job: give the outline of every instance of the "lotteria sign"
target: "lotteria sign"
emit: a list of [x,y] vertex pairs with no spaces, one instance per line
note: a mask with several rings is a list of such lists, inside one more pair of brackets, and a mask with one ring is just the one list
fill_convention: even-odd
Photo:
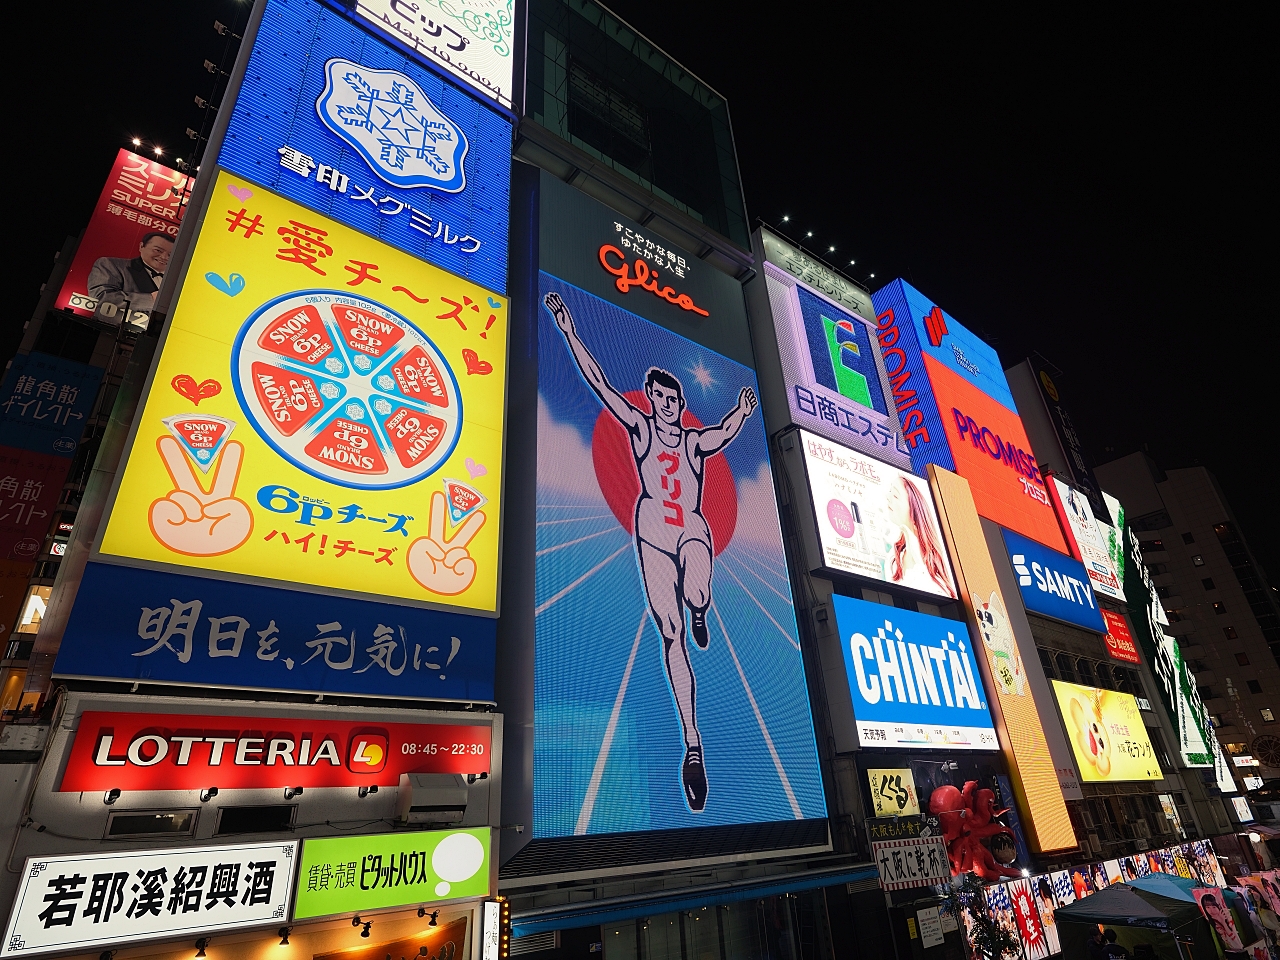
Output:
[[994,350],[903,281],[897,280],[872,295],[877,314],[877,333],[893,399],[911,455],[913,470],[923,476],[930,462],[958,474],[968,480],[979,515],[1056,548],[1066,549],[1047,489]]
[[1009,530],[1001,530],[1025,607],[1032,612],[1104,634],[1108,632],[1085,569],[1080,562]]
[[860,745],[910,749],[997,750],[999,746],[981,680],[972,658],[972,651],[965,623],[835,595],[833,600]]
[[168,715],[87,711],[81,717],[59,792],[74,792],[119,789],[129,791],[203,789],[215,783],[220,788],[395,786],[406,773],[486,773],[490,771],[491,726],[354,722],[338,720],[198,715]]

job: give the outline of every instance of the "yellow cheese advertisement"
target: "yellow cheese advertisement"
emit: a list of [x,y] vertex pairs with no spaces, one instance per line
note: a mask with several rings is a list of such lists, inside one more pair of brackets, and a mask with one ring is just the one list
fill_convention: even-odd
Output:
[[1051,680],[1082,780],[1088,782],[1154,781],[1162,779],[1163,775],[1134,697],[1129,694]]
[[499,296],[221,171],[165,337],[99,553],[282,584],[488,612],[496,610],[508,302]]

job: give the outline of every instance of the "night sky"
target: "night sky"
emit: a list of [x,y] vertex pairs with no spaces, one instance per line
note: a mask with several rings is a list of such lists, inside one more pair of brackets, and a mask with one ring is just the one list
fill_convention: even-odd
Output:
[[[1164,468],[1201,464],[1215,472],[1259,561],[1273,573],[1280,570],[1280,520],[1267,478],[1276,461],[1276,346],[1264,292],[1276,247],[1274,169],[1274,57],[1260,47],[1267,32],[1252,12],[1193,20],[1167,7],[1161,23],[1026,8],[1021,22],[965,7],[940,18],[935,8],[895,6],[891,12],[835,3],[756,8],[665,0],[613,0],[612,9],[730,101],[749,215],[776,226],[786,214],[794,238],[812,230],[811,250],[838,249],[829,259],[872,288],[902,275],[997,349],[1008,366],[1036,351],[1063,372],[1057,383],[1096,463],[1145,448]],[[23,239],[9,243],[14,274],[0,352],[10,357],[63,239],[82,229],[117,150],[135,135],[165,148],[167,158],[191,155],[184,129],[201,125],[193,96],[208,96],[213,79],[200,65],[225,49],[211,22],[245,20],[244,0],[28,6],[23,39],[10,49],[33,91],[9,100],[8,207]]]

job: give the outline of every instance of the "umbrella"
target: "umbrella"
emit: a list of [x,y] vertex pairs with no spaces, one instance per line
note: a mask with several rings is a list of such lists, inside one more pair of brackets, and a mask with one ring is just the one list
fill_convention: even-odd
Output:
[[1147,876],[1128,881],[1128,885],[1140,890],[1189,903],[1196,903],[1190,890],[1203,885],[1194,880],[1161,873],[1154,873]]
[[[1136,882],[1115,884],[1053,912],[1059,927],[1064,956],[1084,955],[1087,934],[1099,926],[1120,928],[1121,939],[1130,947],[1139,942],[1152,942],[1160,957],[1216,957],[1216,948],[1211,946],[1212,936],[1198,906],[1182,884],[1197,885],[1187,880],[1165,886],[1169,896],[1139,886],[1157,878],[1148,876]],[[1182,947],[1175,945],[1172,938],[1175,933]],[[1132,928],[1127,934],[1123,928]]]

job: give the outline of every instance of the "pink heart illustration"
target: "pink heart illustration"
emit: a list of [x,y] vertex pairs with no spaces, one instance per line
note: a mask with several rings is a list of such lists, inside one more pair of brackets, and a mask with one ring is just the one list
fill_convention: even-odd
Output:
[[228,185],[227,189],[231,194],[243,203],[247,201],[254,194],[251,189],[244,187],[238,187],[234,185]]
[[465,459],[465,466],[473,480],[488,473],[487,467],[482,464],[478,464],[473,458],[469,457]]

